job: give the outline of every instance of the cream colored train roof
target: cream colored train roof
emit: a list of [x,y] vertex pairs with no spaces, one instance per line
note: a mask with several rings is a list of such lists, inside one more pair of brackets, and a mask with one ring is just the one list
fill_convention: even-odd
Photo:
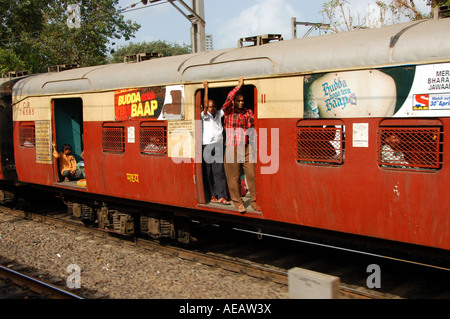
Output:
[[14,86],[14,95],[20,96],[73,93],[111,90],[170,84],[177,84],[207,80],[223,80],[236,79],[240,76],[251,77],[339,70],[354,68],[363,68],[420,63],[443,62],[450,61],[450,18],[438,20],[423,20],[381,28],[277,42],[264,45],[161,58],[138,63],[114,64],[76,69],[55,73],[41,74],[24,79]]

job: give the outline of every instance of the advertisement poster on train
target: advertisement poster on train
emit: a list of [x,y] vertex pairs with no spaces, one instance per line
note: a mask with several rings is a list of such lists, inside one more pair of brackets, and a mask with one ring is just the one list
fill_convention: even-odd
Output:
[[185,97],[184,94],[184,85],[175,85],[173,86],[167,86],[166,88],[164,106],[160,115],[159,120],[180,120],[184,119],[183,101]]
[[179,120],[183,118],[183,110],[184,86],[157,86],[153,87],[136,89],[117,90],[114,95],[115,117],[116,121],[139,120],[143,119],[154,120]]
[[329,73],[307,76],[304,80],[305,118],[353,118],[376,117],[427,117],[448,116],[450,112],[450,64],[431,64],[433,65],[411,66]]
[[411,89],[410,105],[407,104],[398,112],[398,116],[434,116],[432,117],[447,116],[450,114],[450,64],[435,64],[431,65],[417,66],[415,79]]

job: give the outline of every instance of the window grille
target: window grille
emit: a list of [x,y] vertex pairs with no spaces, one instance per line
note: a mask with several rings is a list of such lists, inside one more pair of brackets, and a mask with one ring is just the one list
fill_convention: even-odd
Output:
[[122,127],[103,127],[102,136],[102,148],[103,152],[112,153],[124,153],[125,149],[125,129]]
[[166,127],[158,126],[144,126],[140,128],[140,152],[141,154],[157,156],[163,156],[167,154],[167,132]]
[[297,161],[300,162],[329,164],[343,164],[344,160],[344,143],[343,126],[319,126],[317,127],[297,127]]
[[27,147],[35,147],[35,126],[34,122],[21,122],[19,126],[19,140],[20,146]]
[[440,127],[423,127],[419,128],[403,127],[380,128],[378,147],[378,161],[380,166],[387,167],[423,169],[440,169],[442,162],[442,154],[441,150],[442,136],[442,131]]

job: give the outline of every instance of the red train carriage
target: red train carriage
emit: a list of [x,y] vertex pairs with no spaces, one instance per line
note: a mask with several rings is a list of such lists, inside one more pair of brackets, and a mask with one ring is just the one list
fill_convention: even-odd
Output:
[[[107,65],[39,75],[18,82],[14,87],[14,141],[17,172],[20,181],[51,188],[71,195],[76,206],[88,215],[96,212],[99,227],[125,233],[133,232],[133,218],[140,216],[140,229],[155,237],[172,236],[175,228],[171,214],[175,212],[193,212],[205,218],[233,217],[241,216],[234,207],[207,203],[203,183],[200,117],[204,80],[210,81],[210,94],[220,103],[237,83],[238,76],[244,76],[247,106],[254,110],[257,137],[256,182],[257,202],[261,211],[248,210],[243,218],[317,228],[439,248],[450,249],[449,215],[450,201],[448,194],[450,143],[445,134],[450,124],[450,62],[449,19],[415,22],[376,29],[274,43],[259,46],[164,58],[137,63]],[[52,140],[59,146],[71,144],[77,161],[84,150],[86,185],[73,182],[60,182],[59,169],[51,151]],[[131,208],[119,209],[112,206],[116,199],[130,200],[141,205],[138,216]],[[36,137],[31,148],[24,145],[24,132],[33,131]]]

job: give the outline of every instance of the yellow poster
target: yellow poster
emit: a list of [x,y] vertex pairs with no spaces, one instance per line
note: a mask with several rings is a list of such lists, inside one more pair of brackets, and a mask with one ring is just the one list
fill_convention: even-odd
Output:
[[50,121],[35,121],[36,139],[36,163],[47,164],[52,164],[52,159],[51,138]]

